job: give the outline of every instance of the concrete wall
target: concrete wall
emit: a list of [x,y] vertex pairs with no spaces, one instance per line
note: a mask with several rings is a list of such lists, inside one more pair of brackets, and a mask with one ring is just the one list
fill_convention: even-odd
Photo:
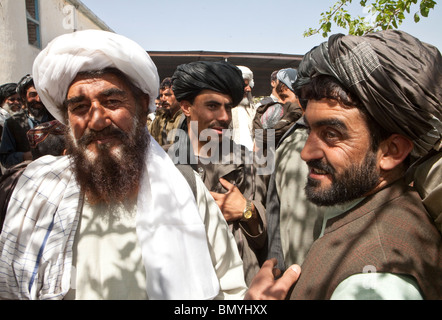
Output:
[[41,48],[28,44],[26,9],[25,0],[0,0],[0,84],[11,82],[18,82],[24,75],[32,73],[32,69],[33,61],[42,49],[52,40],[59,35],[85,29],[98,29],[112,31],[86,7],[79,0],[39,0]]

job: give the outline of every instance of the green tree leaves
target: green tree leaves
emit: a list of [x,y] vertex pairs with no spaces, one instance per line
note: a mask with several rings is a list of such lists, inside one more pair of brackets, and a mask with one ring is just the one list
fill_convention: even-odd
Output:
[[322,13],[318,29],[310,28],[304,32],[304,36],[307,37],[316,34],[322,34],[323,37],[327,37],[334,23],[337,26],[348,30],[348,34],[361,35],[374,31],[398,28],[406,18],[406,14],[410,14],[412,6],[419,4],[419,11],[415,12],[413,17],[416,23],[420,21],[421,17],[428,17],[431,9],[438,3],[433,0],[372,0],[360,0],[359,3],[366,15],[364,16],[354,16],[349,13],[348,7],[352,2],[352,0],[339,0],[327,11]]

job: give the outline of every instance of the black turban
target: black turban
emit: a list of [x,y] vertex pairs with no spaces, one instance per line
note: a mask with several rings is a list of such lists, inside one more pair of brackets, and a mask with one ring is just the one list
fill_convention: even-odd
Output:
[[17,93],[17,84],[15,83],[8,83],[1,86],[0,87],[0,107],[5,102],[6,98],[7,98]]
[[191,101],[203,90],[210,90],[229,95],[232,99],[234,107],[239,104],[243,98],[244,94],[244,82],[241,71],[235,66],[223,61],[217,62],[199,61],[186,64],[179,65],[172,78],[174,94],[178,101],[186,100]]
[[32,76],[28,74],[22,78],[18,83],[17,91],[22,99],[25,100],[27,91],[29,87],[34,86],[34,81]]
[[310,82],[311,77],[319,75],[328,75],[333,77],[352,93],[356,95],[370,114],[380,126],[389,132],[402,134],[414,142],[413,154],[417,156],[425,155],[432,149],[440,150],[442,134],[442,60],[440,52],[434,46],[424,43],[404,32],[396,30],[387,30],[360,36],[345,35],[339,34],[331,36],[328,41],[314,48],[306,54],[298,70],[298,77],[294,87],[297,94],[302,98],[302,87]]

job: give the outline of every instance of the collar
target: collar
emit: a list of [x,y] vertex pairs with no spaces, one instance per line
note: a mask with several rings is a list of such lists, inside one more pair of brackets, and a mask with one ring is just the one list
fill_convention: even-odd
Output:
[[366,198],[360,198],[343,204],[327,207],[324,212],[324,217],[323,219],[321,232],[319,237],[322,237],[327,226],[328,221],[340,216],[347,212],[363,201]]

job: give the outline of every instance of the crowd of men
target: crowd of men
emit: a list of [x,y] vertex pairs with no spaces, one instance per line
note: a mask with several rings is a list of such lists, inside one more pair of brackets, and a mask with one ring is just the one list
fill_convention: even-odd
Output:
[[253,70],[225,62],[193,62],[178,66],[173,75],[160,81],[156,67],[144,49],[130,39],[110,32],[87,30],[64,35],[53,40],[35,60],[32,72],[18,82],[0,86],[1,165],[0,194],[0,299],[437,299],[442,299],[442,156],[442,58],[438,49],[400,31],[389,30],[361,36],[337,35],[306,53],[299,68],[276,70],[269,78],[270,95],[258,99],[253,96]]

